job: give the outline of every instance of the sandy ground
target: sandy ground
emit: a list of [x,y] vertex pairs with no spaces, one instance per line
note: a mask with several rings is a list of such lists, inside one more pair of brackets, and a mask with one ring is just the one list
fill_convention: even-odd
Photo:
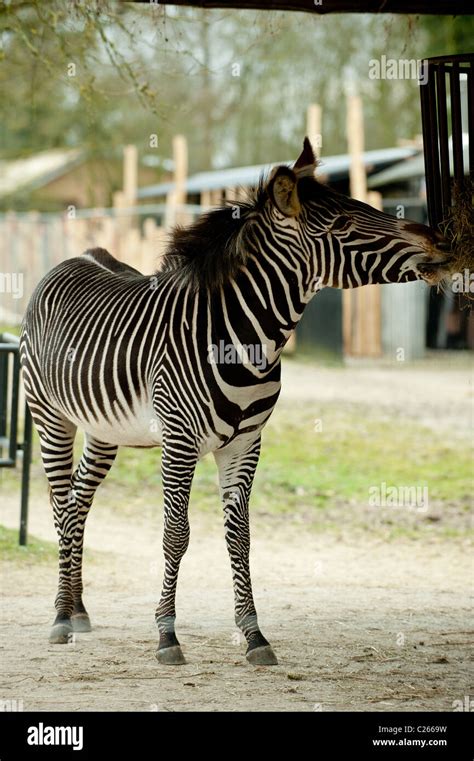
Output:
[[282,363],[282,388],[280,403],[308,400],[317,401],[323,407],[326,402],[339,403],[344,409],[357,408],[366,408],[368,414],[383,418],[416,421],[422,426],[448,432],[451,437],[468,438],[471,443],[474,426],[474,358],[467,353],[439,352],[429,354],[428,359],[415,363],[396,362],[384,365],[377,361],[372,363],[354,360],[351,367],[331,368],[291,361]]
[[[469,642],[472,638],[470,591],[472,563],[467,542],[430,536],[420,540],[401,539],[387,543],[368,534],[338,538],[333,534],[309,532],[303,523],[256,517],[252,529],[252,563],[254,591],[262,630],[273,645],[281,665],[269,668],[249,666],[244,659],[245,646],[234,626],[231,578],[219,513],[203,515],[191,510],[191,543],[182,565],[178,591],[178,632],[188,663],[182,667],[164,667],[154,657],[158,637],[152,619],[159,594],[162,567],[160,545],[162,522],[159,508],[135,516],[103,506],[99,497],[88,522],[86,534],[89,556],[85,564],[86,603],[95,629],[65,646],[51,646],[47,640],[56,586],[56,568],[45,565],[29,567],[3,563],[2,575],[1,660],[0,698],[22,700],[24,710],[256,711],[344,711],[453,710],[455,703],[473,694],[469,679]],[[349,391],[345,372],[322,369],[326,383],[318,386],[318,394],[347,403],[367,403],[367,383],[370,379],[370,395],[384,403],[383,389],[394,388],[386,415],[399,413],[448,428],[456,421],[458,435],[468,435],[472,378],[466,367],[444,373],[401,372],[395,382],[392,372],[379,367],[375,375],[360,367]],[[291,403],[296,377],[299,384],[298,398],[314,398],[316,391],[312,369],[290,363],[285,369],[287,384],[282,403]],[[49,507],[45,497],[31,506],[30,533],[45,539],[55,539]],[[18,498],[13,495],[2,501],[1,522],[13,528],[18,526]],[[451,396],[451,407],[443,404]]]

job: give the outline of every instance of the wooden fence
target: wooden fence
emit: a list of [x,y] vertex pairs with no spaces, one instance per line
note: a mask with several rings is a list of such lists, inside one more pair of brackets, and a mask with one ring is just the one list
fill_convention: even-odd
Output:
[[120,260],[133,266],[145,274],[150,274],[159,269],[166,244],[170,225],[176,223],[185,224],[190,222],[202,208],[191,206],[176,207],[171,211],[167,206],[82,210],[70,219],[67,215],[28,213],[24,214],[8,213],[0,217],[0,324],[14,325],[20,323],[31,294],[39,280],[53,267],[68,258],[78,256],[89,247],[104,247]]

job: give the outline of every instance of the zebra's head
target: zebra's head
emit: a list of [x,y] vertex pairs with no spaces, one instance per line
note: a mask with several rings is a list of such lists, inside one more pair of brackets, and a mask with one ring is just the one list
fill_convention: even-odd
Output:
[[281,166],[274,169],[266,188],[270,203],[267,207],[275,231],[289,240],[297,233],[299,254],[303,259],[304,273],[308,294],[320,287],[350,288],[372,283],[395,283],[422,280],[434,286],[449,274],[449,248],[440,235],[424,225],[388,215],[364,203],[342,195],[316,180],[314,174],[317,163],[309,139],[305,138],[303,151],[293,167]]

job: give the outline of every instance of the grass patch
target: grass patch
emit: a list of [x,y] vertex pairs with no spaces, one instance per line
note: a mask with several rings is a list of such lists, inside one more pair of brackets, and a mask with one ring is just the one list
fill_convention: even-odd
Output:
[[42,563],[49,563],[57,561],[58,554],[57,545],[51,542],[41,540],[31,536],[28,537],[28,543],[25,547],[18,544],[18,531],[10,529],[0,525],[0,555],[2,559],[12,562],[25,562],[33,564]]
[[314,507],[323,508],[328,501],[337,499],[367,502],[369,488],[384,483],[399,486],[427,486],[432,500],[468,502],[472,488],[472,451],[447,442],[445,436],[406,421],[372,419],[353,413],[340,414],[336,408],[328,407],[322,416],[310,407],[276,415],[266,432],[260,465],[255,482],[256,490],[268,494],[268,500],[274,502],[283,510],[293,509],[299,501],[309,501]]
[[[467,442],[464,446],[447,438],[446,431],[433,431],[405,419],[371,417],[361,408],[342,408],[327,403],[322,411],[316,404],[296,405],[279,405],[264,432],[262,451],[251,500],[251,511],[278,516],[304,514],[326,528],[333,521],[349,520],[350,504],[368,505],[369,489],[385,482],[387,486],[406,487],[419,486],[428,488],[430,506],[437,504],[443,515],[443,524],[447,529],[451,515],[467,516],[472,506],[472,449]],[[104,485],[99,491],[99,500],[115,509],[132,513],[147,506],[160,512],[162,503],[159,449],[120,449],[116,461]],[[191,495],[191,510],[220,512],[216,466],[212,455],[208,455],[198,465]],[[31,493],[46,495],[46,484],[38,454],[39,448],[35,441]],[[6,489],[19,489],[19,473],[3,471],[0,476]],[[334,516],[334,506],[340,508],[340,516]],[[78,439],[77,458],[82,446]]]
[[342,354],[321,346],[315,347],[300,340],[299,339],[297,352],[293,354],[284,354],[284,363],[289,363],[304,364],[314,367],[316,362],[319,367],[338,368],[342,368],[345,366]]
[[5,333],[9,333],[15,335],[19,337],[20,335],[21,330],[21,326],[19,325],[13,325],[15,326],[0,323],[0,334]]
[[[327,406],[322,417],[316,406],[307,405],[290,409],[282,406],[276,410],[263,434],[262,452],[252,495],[252,509],[273,513],[293,512],[303,508],[324,509],[326,505],[339,501],[368,502],[368,488],[385,483],[398,486],[428,486],[430,501],[461,504],[467,511],[471,503],[472,485],[472,450],[447,441],[444,433],[437,433],[406,421],[369,419],[359,413],[342,412],[335,406]],[[161,501],[160,450],[138,450],[121,448],[109,478],[120,490],[125,498],[142,497],[147,500]],[[193,509],[219,510],[217,472],[213,456],[208,454],[198,465],[191,498]]]

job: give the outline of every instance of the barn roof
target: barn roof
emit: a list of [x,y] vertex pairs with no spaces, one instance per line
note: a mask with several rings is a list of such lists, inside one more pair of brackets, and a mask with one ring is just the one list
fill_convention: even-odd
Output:
[[31,190],[42,187],[79,164],[84,160],[83,152],[79,149],[53,149],[22,158],[0,161],[0,197],[9,195],[27,188]]
[[423,177],[425,172],[424,159],[423,155],[420,154],[398,163],[372,175],[367,182],[369,188],[373,189],[399,182],[403,182],[407,180],[416,178]]
[[273,10],[306,12],[314,14],[347,13],[382,13],[468,15],[473,12],[469,3],[464,0],[413,0],[321,0],[317,2],[313,0],[161,0],[160,5],[194,6],[202,9],[223,8],[234,8],[256,10]]
[[[209,190],[217,190],[230,187],[253,187],[257,185],[261,175],[277,164],[290,164],[294,162],[276,162],[272,164],[263,164],[202,172],[192,175],[187,179],[185,187],[187,194],[195,194]],[[416,148],[406,147],[391,148],[368,151],[363,154],[364,163],[368,172],[376,168],[382,168],[412,156],[418,152]],[[319,175],[334,181],[348,176],[350,164],[350,158],[348,154],[323,157],[319,169]],[[167,182],[143,187],[138,189],[138,199],[145,199],[165,196],[174,189],[174,182]]]
[[[399,182],[404,182],[411,179],[420,178],[425,175],[425,161],[422,153],[420,153],[388,167],[372,175],[368,180],[368,187],[373,189]],[[465,167],[469,166],[469,137],[467,132],[463,132],[463,158]],[[454,173],[453,163],[452,137],[448,140],[448,152],[450,163],[450,173],[452,177]]]

